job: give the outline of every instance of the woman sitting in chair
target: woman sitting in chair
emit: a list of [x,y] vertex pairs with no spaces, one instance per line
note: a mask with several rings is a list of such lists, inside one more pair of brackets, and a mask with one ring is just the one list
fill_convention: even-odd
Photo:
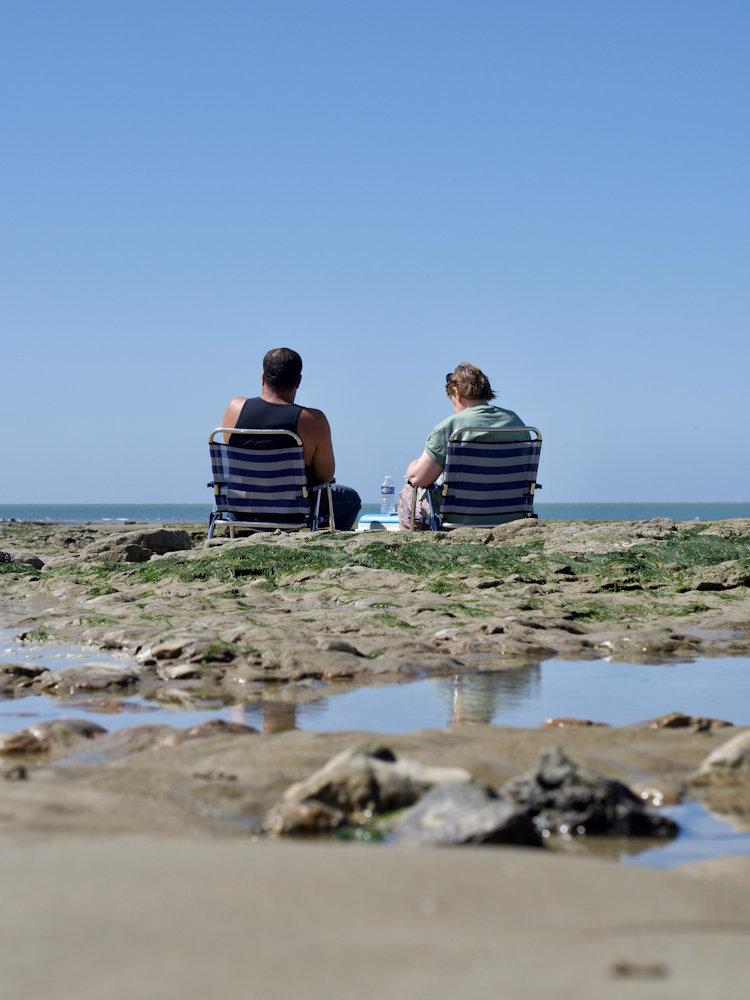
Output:
[[[415,487],[425,488],[433,486],[445,467],[448,442],[454,432],[463,428],[485,427],[489,429],[518,427],[523,428],[525,424],[515,412],[492,404],[496,396],[486,375],[474,364],[462,363],[446,376],[445,391],[452,404],[453,414],[438,423],[429,435],[422,455],[410,463],[406,472],[408,481],[401,493],[398,505],[399,522],[402,529],[411,529],[412,494]],[[429,530],[429,503],[424,497],[417,505],[414,530]],[[457,515],[452,521],[458,523],[473,524],[477,519]],[[527,440],[529,433],[525,431],[510,440]],[[516,515],[509,515],[496,520],[513,520]]]

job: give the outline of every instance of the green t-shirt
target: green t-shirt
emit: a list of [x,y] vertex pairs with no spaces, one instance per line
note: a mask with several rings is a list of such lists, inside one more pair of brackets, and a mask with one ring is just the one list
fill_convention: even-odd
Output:
[[[488,403],[469,408],[457,414],[453,414],[438,423],[428,437],[425,447],[426,452],[432,460],[444,468],[448,441],[453,433],[461,428],[474,427],[501,428],[526,426],[515,412]],[[516,441],[529,439],[529,433],[525,432],[517,435],[502,435],[502,440]],[[469,434],[470,440],[483,440],[483,434]]]

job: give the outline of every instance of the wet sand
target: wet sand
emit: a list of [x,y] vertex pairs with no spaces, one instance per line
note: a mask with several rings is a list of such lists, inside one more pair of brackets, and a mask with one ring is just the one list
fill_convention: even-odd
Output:
[[744,1000],[747,994],[747,940],[750,912],[746,887],[624,869],[600,861],[552,858],[519,848],[406,852],[351,846],[313,846],[114,839],[38,840],[24,844],[4,838],[0,855],[4,905],[0,914],[2,978],[0,996],[11,998],[53,996],[58,1000],[133,1000],[188,1000],[213,995],[288,1000],[293,997],[425,1000],[447,996],[482,998],[658,998]]

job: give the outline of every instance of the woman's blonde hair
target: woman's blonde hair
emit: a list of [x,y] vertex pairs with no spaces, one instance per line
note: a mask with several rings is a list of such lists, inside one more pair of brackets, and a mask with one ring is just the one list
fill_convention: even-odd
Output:
[[446,394],[450,397],[455,391],[464,398],[489,402],[497,397],[488,378],[477,366],[469,363],[461,363],[450,373],[446,374]]

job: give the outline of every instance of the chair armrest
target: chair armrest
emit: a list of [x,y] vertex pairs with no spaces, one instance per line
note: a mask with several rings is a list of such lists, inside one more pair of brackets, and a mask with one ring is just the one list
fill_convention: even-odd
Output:
[[318,484],[309,488],[311,492],[315,493],[332,485],[336,483],[335,478],[334,478],[326,482]]

